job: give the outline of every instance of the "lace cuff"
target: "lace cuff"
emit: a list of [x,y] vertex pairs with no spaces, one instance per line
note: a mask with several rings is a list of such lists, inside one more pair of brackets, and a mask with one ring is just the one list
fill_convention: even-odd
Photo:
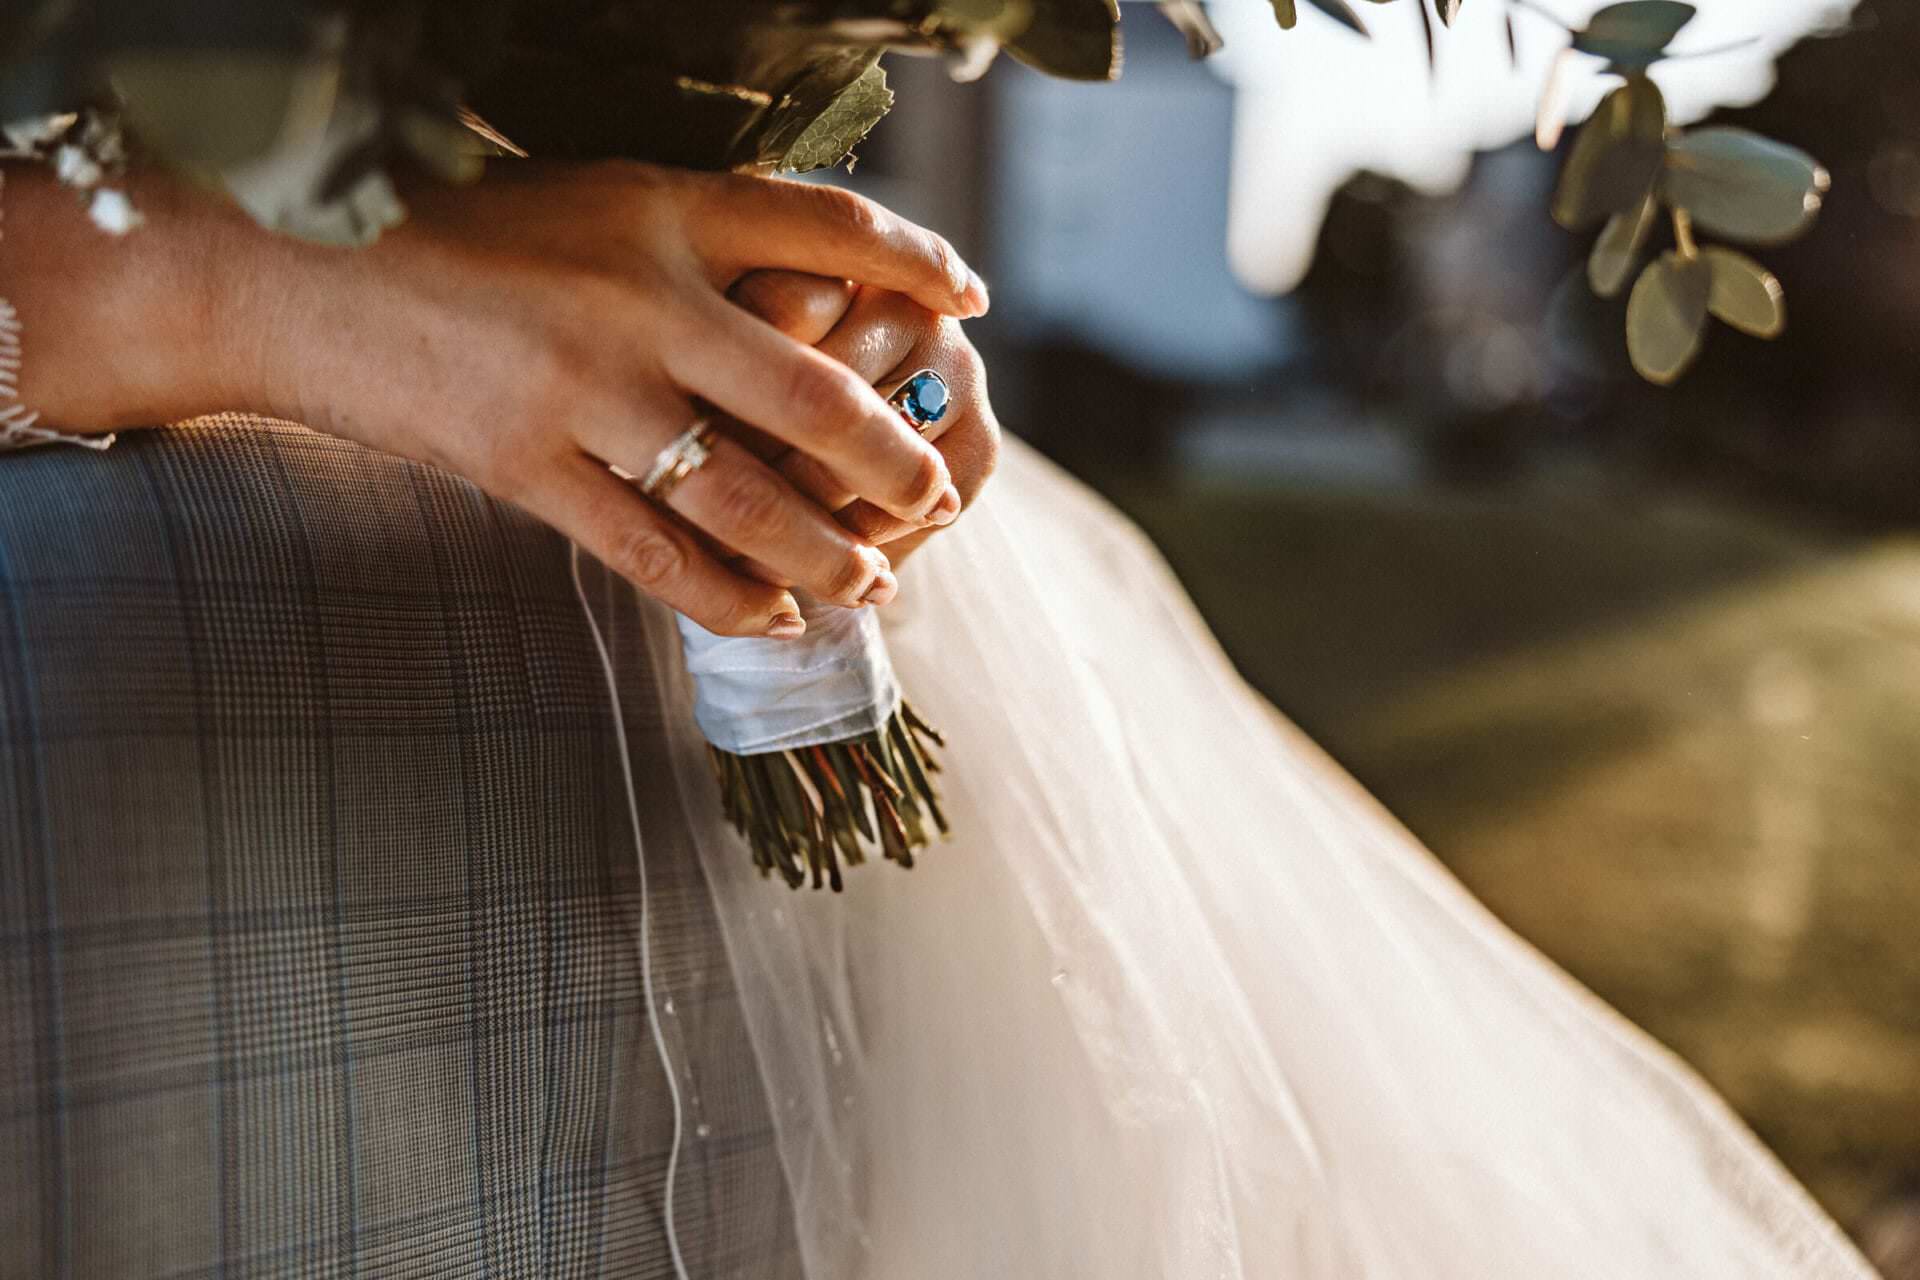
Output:
[[[103,229],[116,234],[132,228],[138,221],[123,193],[103,184],[124,168],[124,152],[117,127],[93,113],[54,116],[6,125],[0,158],[40,160],[51,163],[61,182],[89,194],[89,214]],[[79,434],[39,425],[40,414],[21,401],[20,384],[23,362],[23,324],[14,305],[0,296],[0,453],[45,444],[66,443],[100,452],[112,446],[115,434]],[[4,236],[4,170],[0,170],[0,236]]]
[[0,297],[0,453],[42,444],[65,443],[99,451],[109,448],[117,438],[114,434],[88,435],[65,432],[37,425],[40,414],[19,401],[18,382],[22,361],[21,323],[14,306]]

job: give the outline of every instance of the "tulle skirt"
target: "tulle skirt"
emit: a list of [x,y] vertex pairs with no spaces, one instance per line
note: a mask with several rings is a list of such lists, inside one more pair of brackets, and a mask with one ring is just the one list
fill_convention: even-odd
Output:
[[919,1280],[1321,1277],[1862,1277],[1871,1268],[1729,1109],[1689,1069],[1503,927],[1343,772],[1241,682],[1150,545],[1108,506],[1016,444],[988,496],[908,567],[887,630],[906,689],[950,740],[943,782],[956,834],[907,873],[883,864],[851,873],[845,894],[795,893],[758,877],[719,812],[667,615],[600,582],[600,605],[647,635],[689,839],[707,870],[766,1087],[809,1275]]

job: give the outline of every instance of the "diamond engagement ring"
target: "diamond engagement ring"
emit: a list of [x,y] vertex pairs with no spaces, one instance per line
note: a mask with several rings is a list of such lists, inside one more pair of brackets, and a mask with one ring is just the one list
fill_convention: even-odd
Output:
[[677,485],[709,460],[716,432],[709,419],[701,418],[696,421],[659,452],[639,485],[640,493],[663,504]]
[[888,402],[901,413],[910,425],[923,434],[946,414],[951,402],[950,389],[942,376],[930,367],[911,374],[890,397]]

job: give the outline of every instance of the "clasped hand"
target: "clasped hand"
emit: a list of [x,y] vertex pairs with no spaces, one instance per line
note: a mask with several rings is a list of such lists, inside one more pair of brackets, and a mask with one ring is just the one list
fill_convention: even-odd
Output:
[[[115,240],[93,228],[44,169],[8,167],[7,235],[0,242],[0,282],[30,333],[22,393],[49,426],[82,431],[121,430],[232,410],[285,419],[450,470],[543,519],[642,589],[719,634],[791,637],[804,629],[792,590],[846,606],[886,603],[898,589],[889,555],[955,518],[992,464],[993,426],[977,361],[956,322],[986,310],[986,288],[945,240],[855,195],[823,186],[627,163],[569,166],[511,162],[469,187],[422,186],[408,193],[409,219],[364,251],[312,245],[261,230],[224,199],[152,171],[129,180],[145,225]],[[939,368],[960,404],[935,440],[921,438],[874,388],[913,363]],[[709,460],[656,504],[612,470],[644,476],[662,449],[702,416],[727,424]]]
[[[359,353],[406,396],[375,417],[332,425],[375,446],[429,459],[534,512],[650,594],[719,634],[793,636],[804,630],[791,589],[846,606],[886,604],[899,590],[889,555],[954,519],[991,470],[996,433],[978,360],[957,322],[986,309],[985,287],[944,240],[860,197],[832,188],[738,175],[713,175],[622,164],[580,169],[525,168],[471,189],[416,194],[412,221],[367,253],[357,270],[390,282],[408,336]],[[709,460],[657,505],[608,469],[643,475],[675,435],[709,411],[725,426]],[[908,367],[937,367],[958,395],[956,410],[924,439],[875,390]],[[325,427],[330,370],[307,364],[299,419]]]

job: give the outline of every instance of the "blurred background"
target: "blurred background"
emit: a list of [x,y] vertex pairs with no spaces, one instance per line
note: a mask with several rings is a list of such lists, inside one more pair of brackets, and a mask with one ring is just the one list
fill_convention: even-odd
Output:
[[[1247,678],[1336,755],[1519,932],[1697,1066],[1893,1277],[1920,1276],[1920,495],[1920,15],[1902,0],[1701,0],[1701,21],[1675,47],[1704,49],[1747,33],[1758,43],[1656,69],[1678,112],[1756,128],[1819,156],[1835,179],[1821,223],[1798,245],[1757,253],[1786,285],[1789,332],[1770,344],[1717,327],[1697,368],[1669,391],[1642,384],[1628,367],[1621,305],[1594,301],[1578,275],[1591,240],[1556,228],[1547,208],[1559,161],[1522,136],[1564,32],[1523,13],[1510,59],[1497,0],[1470,0],[1431,72],[1411,4],[1365,11],[1376,38],[1365,44],[1303,5],[1299,28],[1280,34],[1264,0],[1217,0],[1227,53],[1201,65],[1150,5],[1125,5],[1126,65],[1117,85],[1062,84],[1003,58],[979,84],[955,85],[936,61],[889,59],[899,105],[868,142],[850,184],[951,235],[994,286],[995,310],[976,327],[1004,424],[1116,501],[1155,537]],[[1604,85],[1595,66],[1579,69],[1576,98],[1590,103]],[[1596,5],[1551,6],[1571,23]]]

